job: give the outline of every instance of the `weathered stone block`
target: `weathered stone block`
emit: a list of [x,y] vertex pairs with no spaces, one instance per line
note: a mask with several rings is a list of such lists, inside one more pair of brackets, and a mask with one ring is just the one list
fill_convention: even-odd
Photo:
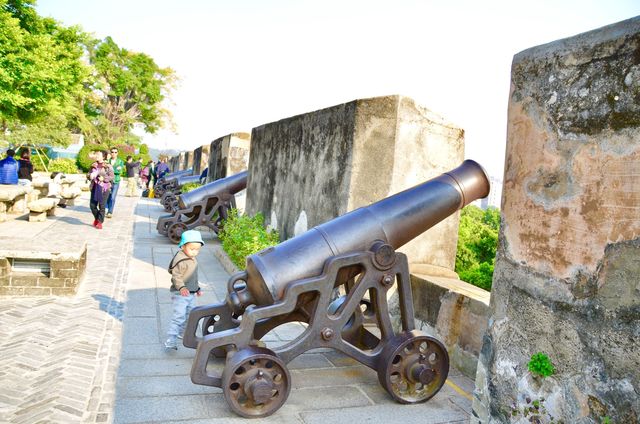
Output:
[[[492,290],[492,316],[480,359],[484,375],[477,379],[477,397],[473,404],[478,416],[490,415],[492,420],[505,421],[512,405],[524,407],[524,398],[545,398],[545,409],[557,420],[568,422],[600,422],[605,415],[613,422],[637,422],[640,417],[640,352],[638,348],[640,313],[640,176],[640,61],[640,17],[522,52],[513,58],[501,229]],[[535,352],[548,353],[558,372],[548,383],[538,385],[527,370],[527,362]]]
[[56,270],[52,270],[51,275],[51,277],[64,279],[65,278],[76,278],[80,275],[80,271],[77,269],[60,269]]
[[50,265],[52,272],[62,270],[77,270],[79,265],[79,261],[63,260],[52,260]]
[[51,293],[51,288],[41,287],[25,287],[23,293],[24,296],[37,296],[50,295]]
[[56,278],[40,277],[38,280],[38,286],[41,287],[65,287],[65,278]]
[[209,147],[209,154],[207,183],[247,170],[248,166],[250,147],[250,135],[247,133],[232,133],[212,141]]
[[23,296],[25,288],[23,287],[17,287],[2,285],[0,285],[0,296]]
[[[464,131],[406,97],[390,96],[358,100],[267,124],[253,129],[251,137],[251,158],[247,191],[247,212],[252,215],[260,211],[270,226],[278,229],[282,239],[290,238],[322,223],[416,185],[458,166],[463,161]],[[454,268],[458,217],[457,213],[401,248],[411,263],[426,263],[450,269]]]
[[203,145],[194,150],[194,155],[193,166],[195,175],[199,175],[207,168],[209,164],[210,150],[210,145]]
[[71,296],[75,295],[77,289],[73,288],[64,288],[56,287],[51,289],[51,295],[58,296]]
[[11,286],[19,286],[24,287],[37,286],[39,278],[44,277],[43,274],[35,274],[31,275],[22,275],[18,276],[14,275],[11,275],[11,283],[10,281]]
[[70,288],[76,288],[80,280],[79,276],[78,278],[65,278],[65,287]]

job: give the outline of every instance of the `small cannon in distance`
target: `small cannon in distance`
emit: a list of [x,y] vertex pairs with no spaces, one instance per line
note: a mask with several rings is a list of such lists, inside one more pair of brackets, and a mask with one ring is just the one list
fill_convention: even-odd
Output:
[[[440,390],[448,375],[449,359],[445,346],[438,340],[415,329],[411,288],[407,256],[395,250],[473,201],[488,195],[490,184],[485,171],[475,161],[467,160],[457,168],[414,187],[324,223],[296,237],[247,257],[246,270],[230,277],[227,284],[228,293],[224,302],[194,308],[190,314],[183,340],[185,346],[197,349],[191,372],[192,383],[222,388],[225,399],[234,412],[245,417],[262,417],[272,414],[285,403],[291,387],[291,377],[286,364],[309,349],[329,347],[340,351],[376,371],[381,384],[393,399],[401,403],[416,403],[428,400]],[[260,339],[273,329],[288,322],[306,322],[306,328],[294,341],[269,350]],[[402,330],[394,334],[387,302],[387,292],[394,287],[398,289]],[[221,373],[206,367],[211,356],[227,358]],[[202,338],[196,334],[201,324]]]
[[178,202],[178,198],[184,185],[192,183],[199,183],[200,179],[199,175],[181,175],[170,181],[166,186],[165,190],[161,197],[160,203],[164,206],[165,211],[170,212],[177,210]]
[[172,242],[179,243],[182,233],[187,230],[202,226],[206,226],[212,229],[216,234],[219,232],[222,221],[227,218],[229,209],[235,207],[235,199],[234,195],[246,188],[248,175],[248,171],[245,171],[211,182],[186,193],[181,194],[178,198],[177,207],[173,214],[161,216],[158,220],[156,227],[159,233],[168,236]]
[[177,178],[182,175],[192,175],[193,173],[191,169],[179,171],[167,174],[161,178],[157,180],[154,186],[154,192],[156,193],[155,197],[159,197],[166,191],[167,187],[171,182]]

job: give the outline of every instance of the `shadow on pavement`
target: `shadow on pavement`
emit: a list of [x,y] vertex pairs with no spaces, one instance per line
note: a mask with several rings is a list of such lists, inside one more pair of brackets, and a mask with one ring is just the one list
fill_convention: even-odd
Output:
[[111,297],[102,294],[92,295],[95,300],[99,302],[99,309],[106,312],[110,315],[120,321],[122,321],[123,317],[124,303],[117,301]]

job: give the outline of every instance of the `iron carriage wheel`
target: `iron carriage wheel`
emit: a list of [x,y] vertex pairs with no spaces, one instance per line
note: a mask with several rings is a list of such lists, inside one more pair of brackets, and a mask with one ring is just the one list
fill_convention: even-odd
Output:
[[288,397],[291,386],[291,379],[289,371],[283,361],[276,356],[274,352],[266,348],[254,346],[250,346],[234,353],[228,360],[222,375],[222,389],[226,402],[235,413],[248,418],[264,417],[272,414],[282,406]]
[[378,368],[378,377],[381,384],[398,403],[416,403],[423,402],[431,398],[440,390],[448,375],[449,367],[449,357],[446,349],[440,341],[419,331],[413,330],[408,332],[404,332],[392,338],[383,350]]
[[183,223],[181,222],[177,222],[172,224],[168,227],[168,232],[167,234],[170,240],[174,243],[178,244],[180,241],[183,232],[187,230],[187,226]]

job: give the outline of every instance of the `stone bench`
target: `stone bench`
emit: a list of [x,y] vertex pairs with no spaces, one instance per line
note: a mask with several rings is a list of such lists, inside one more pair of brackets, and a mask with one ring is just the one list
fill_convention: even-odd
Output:
[[27,195],[33,191],[33,188],[17,185],[8,185],[0,184],[0,222],[7,221],[7,214],[23,214],[26,210]]
[[39,222],[46,221],[46,216],[55,216],[55,209],[58,203],[59,203],[59,199],[51,198],[45,198],[33,201],[28,204],[29,212],[29,222]]
[[68,206],[73,206],[75,202],[73,201],[82,194],[82,190],[80,186],[75,184],[73,185],[63,185],[63,186],[60,192],[60,197],[62,197],[64,203]]

